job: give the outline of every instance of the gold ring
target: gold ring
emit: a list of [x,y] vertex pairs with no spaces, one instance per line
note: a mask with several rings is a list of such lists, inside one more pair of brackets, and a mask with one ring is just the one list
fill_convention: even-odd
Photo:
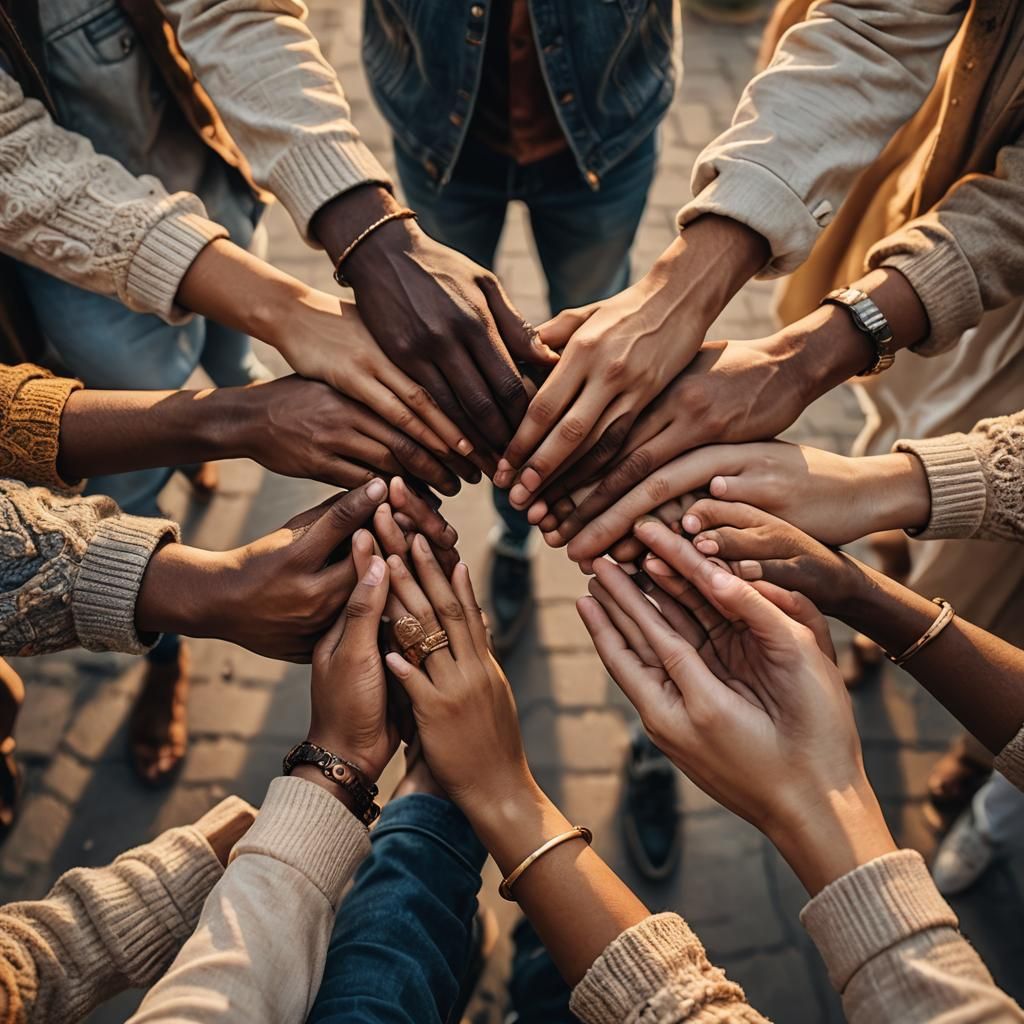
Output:
[[413,644],[404,651],[405,657],[418,667],[429,655],[449,646],[449,639],[447,634],[443,629],[439,629]]
[[405,615],[395,621],[392,627],[394,637],[398,646],[404,650],[426,639],[426,632],[418,620],[413,615]]

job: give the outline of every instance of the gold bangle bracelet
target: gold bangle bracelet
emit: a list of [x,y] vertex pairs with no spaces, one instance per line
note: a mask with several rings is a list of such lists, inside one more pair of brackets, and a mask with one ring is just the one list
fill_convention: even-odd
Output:
[[342,273],[342,267],[345,262],[359,246],[363,242],[378,229],[395,220],[415,219],[417,215],[411,208],[403,208],[384,215],[360,232],[348,245],[336,260],[333,275],[336,282],[343,287],[352,287]]
[[936,618],[920,637],[900,654],[896,656],[889,655],[890,660],[897,666],[901,666],[907,661],[935,639],[949,624],[956,615],[951,603],[940,597],[933,598],[933,603],[939,605],[941,610]]
[[500,883],[498,891],[501,897],[508,901],[514,901],[511,892],[511,887],[531,865],[551,850],[565,842],[580,838],[584,839],[589,846],[592,842],[593,836],[591,830],[583,826],[577,825],[547,841],[527,857]]

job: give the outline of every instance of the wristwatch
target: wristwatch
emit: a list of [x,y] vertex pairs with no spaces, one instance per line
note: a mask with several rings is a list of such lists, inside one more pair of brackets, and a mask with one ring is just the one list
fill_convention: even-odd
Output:
[[379,787],[370,783],[359,767],[326,749],[308,741],[303,741],[292,748],[284,758],[282,765],[284,775],[290,775],[296,765],[309,764],[316,766],[327,779],[343,787],[352,797],[354,802],[353,813],[367,826],[373,823],[382,811],[375,801]]
[[830,292],[820,303],[839,305],[847,309],[857,329],[868,337],[874,345],[876,357],[873,363],[857,375],[866,376],[879,374],[891,366],[895,359],[894,341],[891,329],[885,316],[874,301],[864,292],[851,287],[844,287]]

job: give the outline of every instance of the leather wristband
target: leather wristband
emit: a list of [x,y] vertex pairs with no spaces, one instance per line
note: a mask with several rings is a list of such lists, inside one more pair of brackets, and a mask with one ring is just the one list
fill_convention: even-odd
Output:
[[328,780],[344,788],[354,801],[353,813],[368,827],[380,816],[381,808],[375,801],[379,788],[370,782],[359,767],[327,749],[308,741],[303,741],[293,747],[283,759],[282,768],[284,776],[290,775],[296,765],[307,764],[316,766]]
[[891,367],[895,360],[894,339],[887,319],[875,302],[864,292],[851,287],[844,287],[832,291],[821,301],[821,305],[828,304],[839,305],[847,310],[856,328],[871,341],[875,349],[875,360],[857,375],[869,376],[878,374]]

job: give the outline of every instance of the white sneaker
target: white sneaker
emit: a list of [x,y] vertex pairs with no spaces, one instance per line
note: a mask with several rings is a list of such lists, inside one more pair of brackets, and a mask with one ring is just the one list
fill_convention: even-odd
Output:
[[937,889],[946,897],[965,891],[977,882],[997,857],[997,848],[977,827],[972,808],[968,809],[962,813],[938,848],[931,869]]

